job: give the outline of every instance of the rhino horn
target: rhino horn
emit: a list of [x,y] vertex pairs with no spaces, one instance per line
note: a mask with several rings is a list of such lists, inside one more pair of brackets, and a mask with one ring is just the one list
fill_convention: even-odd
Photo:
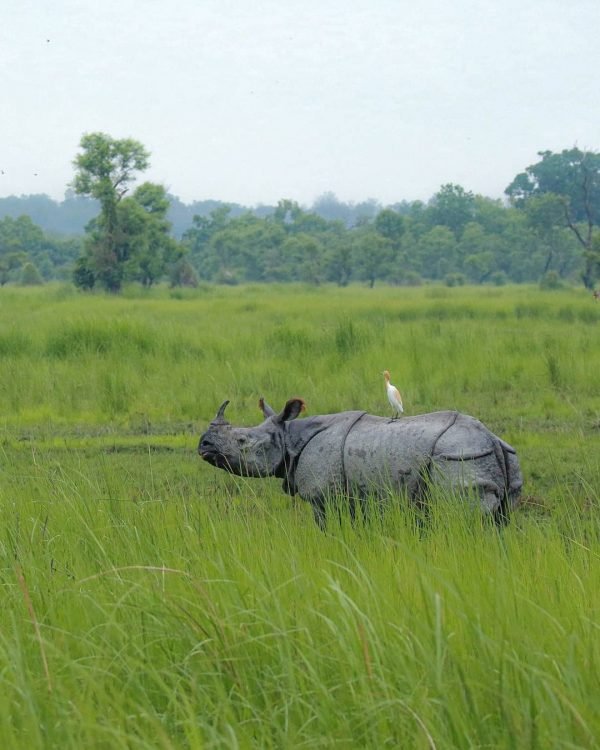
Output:
[[259,400],[259,407],[263,413],[265,419],[276,415],[276,413],[268,404],[262,396]]
[[230,402],[229,400],[225,400],[219,408],[217,413],[215,417],[211,423],[213,425],[225,425],[230,423],[224,418],[224,413],[225,409]]

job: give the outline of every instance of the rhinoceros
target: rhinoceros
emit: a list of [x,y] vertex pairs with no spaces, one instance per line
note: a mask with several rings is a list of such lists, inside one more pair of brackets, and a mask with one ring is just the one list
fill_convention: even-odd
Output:
[[283,489],[292,496],[297,494],[311,504],[316,522],[324,528],[329,500],[345,498],[352,516],[358,504],[364,510],[372,499],[382,502],[397,494],[406,496],[419,507],[426,506],[429,488],[435,484],[454,493],[477,498],[484,512],[503,524],[518,503],[522,484],[522,477],[516,451],[475,418],[455,411],[441,411],[396,419],[375,416],[362,411],[348,411],[296,419],[305,408],[304,400],[297,398],[290,398],[278,414],[261,398],[259,402],[265,420],[256,427],[234,427],[225,419],[224,412],[229,401],[224,402],[199,442],[198,451],[201,457],[212,465],[237,475],[251,477],[275,476],[283,479]]

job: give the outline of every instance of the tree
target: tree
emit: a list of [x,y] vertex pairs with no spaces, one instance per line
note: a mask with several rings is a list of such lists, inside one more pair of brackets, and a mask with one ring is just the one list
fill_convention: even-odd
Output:
[[368,223],[377,213],[381,208],[380,204],[374,199],[369,199],[358,204],[350,203],[344,203],[338,200],[334,193],[330,192],[326,192],[317,198],[312,205],[312,212],[318,215],[327,221],[340,221],[347,227],[356,226],[362,223]]
[[302,213],[302,209],[297,202],[289,199],[284,199],[279,201],[273,215],[273,219],[284,224],[290,230],[294,224],[301,215]]
[[95,286],[95,276],[94,272],[90,267],[88,262],[89,260],[87,256],[81,255],[75,262],[72,274],[73,283],[80,289],[89,291]]
[[457,243],[454,235],[450,228],[442,224],[433,228],[419,239],[418,248],[419,258],[421,265],[421,274],[426,278],[441,279],[456,267]]
[[42,277],[35,265],[31,262],[26,262],[22,269],[20,283],[23,286],[29,286],[42,285],[44,282]]
[[394,259],[394,252],[391,242],[373,229],[372,225],[365,225],[359,230],[355,230],[353,247],[354,251],[354,264],[359,278],[368,282],[369,287],[373,288],[377,279],[389,279],[391,272],[391,266]]
[[427,210],[431,227],[440,226],[448,227],[454,234],[457,239],[459,239],[466,224],[473,220],[475,212],[475,196],[470,192],[466,191],[459,185],[449,184],[444,184],[431,200]]
[[304,233],[300,233],[287,238],[283,244],[281,250],[282,255],[291,269],[292,278],[298,279],[314,285],[319,285],[323,277],[324,258],[322,248],[316,238]]
[[0,252],[23,252],[27,254],[36,254],[41,252],[46,249],[47,241],[41,228],[32,222],[29,216],[22,215],[17,218],[6,217],[0,221]]
[[170,268],[169,276],[170,286],[173,287],[179,286],[184,287],[198,287],[198,276],[195,269],[185,257],[183,257],[175,262]]
[[347,226],[352,225],[354,218],[354,211],[352,206],[339,201],[334,193],[330,191],[321,195],[313,202],[312,211],[327,220],[334,220],[341,221]]
[[568,268],[572,255],[572,243],[568,242],[567,230],[564,225],[564,212],[561,198],[553,193],[544,193],[546,194],[535,195],[528,199],[524,209],[528,224],[541,245],[545,258],[540,275],[545,276],[550,270],[553,264],[559,267],[552,269],[563,275]]
[[19,281],[19,273],[25,265],[38,257],[45,249],[46,240],[42,231],[28,216],[20,216],[16,218],[6,217],[0,221],[0,286],[10,281]]
[[0,284],[19,280],[17,269],[26,262],[33,263],[44,279],[63,278],[70,273],[71,267],[81,248],[80,238],[69,238],[49,237],[26,215],[21,215],[15,218],[8,216],[0,220]]
[[17,270],[21,268],[26,261],[27,257],[26,253],[13,252],[4,254],[0,254],[0,286],[4,286],[8,282],[12,280]]
[[107,290],[115,292],[120,289],[123,279],[123,265],[127,258],[127,246],[120,231],[118,206],[138,171],[144,171],[149,165],[149,154],[140,143],[132,139],[116,140],[103,133],[96,132],[84,135],[79,143],[82,151],[74,160],[76,172],[72,187],[77,194],[90,196],[100,202],[100,215],[89,224],[89,237],[86,245],[87,267]]
[[331,243],[324,259],[326,264],[327,272],[327,279],[334,282],[341,287],[347,286],[351,279],[353,268],[353,249],[350,240],[345,237],[340,237]]
[[183,253],[183,249],[170,235],[171,224],[166,217],[169,207],[169,202],[164,187],[146,181],[136,189],[132,196],[121,201],[117,210],[118,221],[119,245],[123,247],[124,267],[124,278],[130,281],[137,281],[149,287],[164,275],[168,266],[179,260]]
[[386,208],[379,212],[375,218],[374,223],[375,230],[383,237],[389,241],[396,252],[399,248],[405,227],[403,217],[398,213],[390,208]]
[[103,211],[110,210],[127,191],[136,171],[144,171],[149,165],[149,154],[140,142],[130,139],[116,140],[103,133],[96,132],[84,135],[79,143],[84,152],[76,156],[74,163],[77,170],[73,183],[73,188],[77,194],[90,196],[100,201]]
[[515,206],[524,208],[531,199],[544,195],[552,195],[562,210],[560,220],[562,225],[571,231],[583,249],[584,265],[582,279],[586,288],[592,289],[597,278],[600,261],[594,240],[595,230],[600,225],[600,154],[573,148],[557,153],[549,151],[537,152],[542,157],[540,161],[526,168],[525,172],[519,173],[505,191]]
[[210,279],[215,265],[211,243],[212,237],[219,232],[226,228],[231,220],[231,209],[229,205],[222,205],[212,210],[208,216],[197,214],[193,216],[193,225],[183,234],[182,241],[183,245],[189,250],[191,262],[202,279]]

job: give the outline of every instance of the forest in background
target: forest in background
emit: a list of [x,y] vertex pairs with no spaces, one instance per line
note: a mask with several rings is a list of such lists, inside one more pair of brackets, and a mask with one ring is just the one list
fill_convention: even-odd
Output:
[[352,282],[416,285],[427,281],[451,285],[537,282],[553,288],[564,282],[582,283],[591,290],[600,277],[600,155],[571,148],[560,153],[540,152],[541,160],[516,176],[506,190],[507,201],[479,196],[454,183],[445,184],[427,201],[402,201],[385,207],[374,200],[345,204],[332,193],[323,194],[309,208],[284,198],[275,206],[248,207],[211,200],[185,204],[160,186],[145,181],[130,191],[135,178],[149,166],[149,154],[139,142],[98,133],[85,135],[80,143],[82,151],[74,162],[77,175],[60,203],[42,195],[1,198],[0,203],[0,283],[37,284],[51,279],[72,280],[82,289],[101,288],[117,293],[124,283],[137,282],[147,286],[166,280],[172,285],[194,286],[201,282],[224,283],[301,281],[309,284],[334,283],[342,287]]

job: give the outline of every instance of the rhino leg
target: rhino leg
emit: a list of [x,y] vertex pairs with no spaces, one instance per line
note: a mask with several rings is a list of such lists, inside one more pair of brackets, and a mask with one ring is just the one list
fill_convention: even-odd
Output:
[[484,514],[489,515],[495,518],[501,511],[504,492],[504,481],[494,453],[490,451],[489,455],[470,459],[459,459],[439,456],[432,462],[431,475],[431,483],[455,493],[477,499],[479,505]]
[[352,494],[345,493],[326,496],[314,496],[309,500],[312,510],[314,519],[321,530],[325,530],[327,523],[328,511],[333,512],[334,516],[337,514],[338,519],[341,523],[344,511],[346,508],[352,523],[354,523],[359,513],[364,521],[367,517],[366,499]]
[[326,513],[326,504],[324,498],[314,498],[310,502],[312,508],[313,516],[314,520],[321,530],[324,531],[326,527],[327,514]]

